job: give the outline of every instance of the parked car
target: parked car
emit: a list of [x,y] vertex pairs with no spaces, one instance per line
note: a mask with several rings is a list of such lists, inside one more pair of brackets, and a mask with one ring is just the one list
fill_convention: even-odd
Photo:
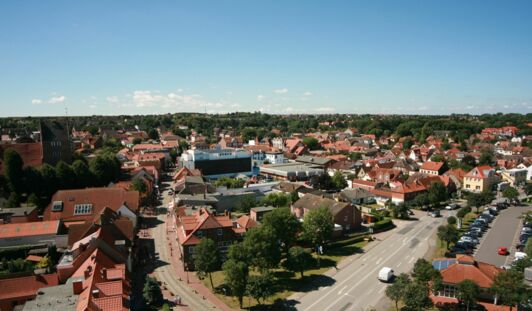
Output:
[[483,232],[483,228],[479,226],[471,226],[470,229],[471,232],[475,232],[476,233],[480,236],[482,236]]
[[523,252],[516,252],[514,255],[514,262],[518,260],[519,260],[523,259],[527,257],[527,254]]
[[441,216],[441,214],[439,210],[433,210],[428,213],[431,217],[436,218]]
[[490,215],[486,214],[483,214],[478,217],[481,219],[483,219],[487,221],[488,222],[492,222],[494,218]]
[[491,214],[490,215],[494,216],[498,215],[498,211],[497,210],[492,208],[491,206],[487,211]]
[[498,250],[498,254],[504,256],[508,255],[508,249],[505,247],[499,247]]
[[456,243],[455,246],[465,249],[468,249],[473,250],[475,248],[475,244],[474,244],[470,242],[464,241],[460,241]]
[[459,240],[459,242],[465,242],[475,244],[475,245],[479,243],[478,239],[467,236],[462,236]]
[[469,255],[473,253],[473,250],[469,248],[466,248],[455,245],[450,250],[451,254],[448,255],[452,255],[463,254]]
[[521,231],[523,233],[532,233],[532,228],[528,227],[523,227]]
[[467,236],[472,238],[476,238],[478,239],[480,235],[478,232],[474,231],[469,231],[465,233],[464,232],[463,236]]
[[444,208],[447,210],[454,210],[460,208],[460,205],[459,205],[455,203],[452,203],[448,205]]

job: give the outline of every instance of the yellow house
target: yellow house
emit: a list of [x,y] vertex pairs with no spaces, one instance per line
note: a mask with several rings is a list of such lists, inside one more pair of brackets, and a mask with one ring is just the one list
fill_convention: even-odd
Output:
[[527,169],[525,169],[513,168],[515,169],[505,170],[501,172],[502,180],[508,182],[513,187],[521,185],[525,183],[526,183],[527,171]]
[[495,175],[495,171],[492,167],[488,166],[477,166],[470,171],[464,176],[462,189],[468,191],[477,192],[481,192],[487,189],[490,190],[493,185],[499,181],[499,177]]

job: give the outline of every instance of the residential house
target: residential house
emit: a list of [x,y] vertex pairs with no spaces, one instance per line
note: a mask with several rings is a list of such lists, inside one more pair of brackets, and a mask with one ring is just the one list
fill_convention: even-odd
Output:
[[260,207],[255,207],[250,209],[250,216],[249,216],[253,221],[257,222],[261,222],[265,214],[266,214],[274,210],[275,208],[271,206],[262,206]]
[[109,208],[115,212],[130,219],[135,227],[137,223],[137,216],[139,209],[139,193],[136,191],[129,191],[119,188],[89,188],[85,189],[63,190],[57,191],[53,196],[50,203],[46,208],[43,215],[44,220],[61,220],[68,226],[69,222],[89,221],[93,220],[100,215],[104,208]]
[[38,208],[35,206],[27,206],[12,208],[8,208],[2,207],[2,204],[0,202],[0,223],[18,223],[35,222],[40,220],[38,216]]
[[420,172],[423,173],[431,175],[442,175],[446,170],[446,166],[445,162],[437,162],[427,161],[429,162],[425,162],[421,165]]
[[345,189],[340,192],[338,197],[341,201],[348,202],[352,204],[360,205],[363,204],[370,204],[375,202],[375,198],[373,194],[369,191],[362,188],[354,188],[352,189]]
[[[58,285],[59,283],[58,277],[56,273],[49,274],[37,275],[3,279],[0,279],[0,304],[0,311],[6,311],[21,310],[26,301],[35,299],[38,294],[37,292],[42,288]],[[50,306],[39,309],[41,310],[46,309],[50,310]]]
[[312,194],[306,194],[297,201],[291,205],[291,212],[299,219],[304,220],[305,215],[311,210],[317,209],[321,207],[325,207],[331,211],[335,225],[335,232],[340,233],[343,231],[358,230],[361,226],[361,211],[354,205],[350,203],[336,201],[336,200]]
[[514,187],[520,186],[526,183],[527,177],[527,173],[528,173],[527,169],[521,168],[513,168],[515,169],[503,170],[502,169],[501,174],[502,180],[507,182],[513,187]]
[[489,166],[477,166],[470,171],[464,176],[463,187],[464,190],[476,192],[481,192],[485,190],[489,190],[499,181],[499,177],[495,174],[495,170]]

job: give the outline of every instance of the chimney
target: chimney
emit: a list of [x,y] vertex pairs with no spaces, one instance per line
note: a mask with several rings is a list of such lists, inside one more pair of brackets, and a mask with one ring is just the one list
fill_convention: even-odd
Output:
[[86,280],[89,276],[90,277],[92,271],[92,267],[90,265],[84,272],[84,276]]
[[79,295],[83,290],[83,281],[81,280],[76,280],[72,282],[73,294],[75,295]]

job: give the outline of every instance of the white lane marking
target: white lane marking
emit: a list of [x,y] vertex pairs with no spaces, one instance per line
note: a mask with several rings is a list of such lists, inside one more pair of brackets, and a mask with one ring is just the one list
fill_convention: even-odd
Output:
[[400,267],[402,263],[402,261],[400,262],[396,265],[396,267]]
[[375,264],[377,265],[381,263],[380,262],[384,259],[382,257],[378,259]]
[[[351,290],[357,287],[360,283],[364,281],[371,275],[376,272],[379,268],[379,266],[378,266],[373,269],[372,270],[367,272],[365,276],[358,281],[355,285],[351,287]],[[330,294],[328,293],[323,295],[317,300],[303,311],[311,310],[313,306],[314,306],[320,302],[324,299]],[[330,309],[335,305],[337,304],[339,300],[343,298],[342,296],[331,303],[324,311],[326,311]],[[403,249],[401,248],[397,248],[394,252],[389,255],[388,258],[392,258],[394,256],[400,251]],[[415,236],[421,232],[426,227],[422,226],[420,229],[415,232],[412,232],[412,236]],[[351,277],[349,277],[337,285],[339,286],[348,281],[353,277],[356,275],[352,273]]]
[[409,263],[413,263],[413,262],[416,258],[414,256],[407,262]]
[[347,285],[343,287],[338,293],[339,296],[347,287]]

